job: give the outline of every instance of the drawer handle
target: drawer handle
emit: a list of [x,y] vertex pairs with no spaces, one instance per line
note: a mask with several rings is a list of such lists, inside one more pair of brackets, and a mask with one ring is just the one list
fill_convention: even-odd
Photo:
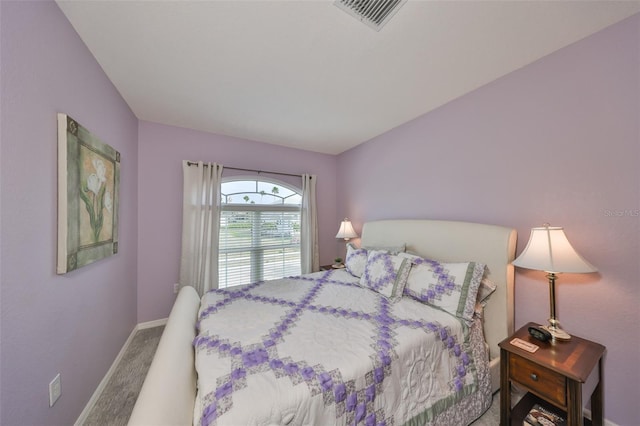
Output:
[[537,374],[533,373],[532,374],[531,372],[530,377],[532,380],[537,382],[538,381],[538,377]]

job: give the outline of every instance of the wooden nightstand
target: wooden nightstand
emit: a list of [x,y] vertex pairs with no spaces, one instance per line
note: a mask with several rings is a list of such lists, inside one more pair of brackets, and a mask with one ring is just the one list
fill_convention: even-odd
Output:
[[326,271],[334,269],[343,269],[344,267],[344,266],[341,268],[335,268],[331,265],[323,265],[321,266],[320,267],[320,271]]
[[[502,341],[499,345],[501,349],[501,369],[500,422],[502,426],[521,425],[524,417],[534,403],[539,403],[566,417],[568,426],[582,425],[583,391],[586,399],[591,398],[592,425],[599,426],[603,425],[602,358],[606,348],[602,345],[574,336],[568,341],[541,342],[531,337],[527,327],[537,325],[529,322],[512,336]],[[511,382],[528,391],[527,395],[511,410]],[[530,353],[509,343],[516,337],[540,347],[536,352]]]

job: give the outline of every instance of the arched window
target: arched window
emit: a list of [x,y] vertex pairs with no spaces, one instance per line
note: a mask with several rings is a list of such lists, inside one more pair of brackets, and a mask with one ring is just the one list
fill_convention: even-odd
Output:
[[261,178],[241,178],[223,178],[221,186],[221,206],[219,256],[219,288],[301,274],[300,243],[301,195],[300,190],[278,181]]

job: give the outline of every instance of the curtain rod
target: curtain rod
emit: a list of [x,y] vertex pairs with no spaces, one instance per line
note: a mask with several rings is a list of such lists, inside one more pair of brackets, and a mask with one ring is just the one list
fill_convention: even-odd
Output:
[[[302,177],[302,175],[300,174],[294,174],[279,172],[268,171],[252,169],[241,168],[233,167],[228,167],[223,165],[223,172],[225,168],[226,169],[239,171],[243,171],[252,172],[260,174],[262,173],[279,175],[288,176],[298,177]],[[195,162],[187,161],[188,166],[196,165],[199,163]],[[204,163],[203,166],[208,167],[208,164]]]

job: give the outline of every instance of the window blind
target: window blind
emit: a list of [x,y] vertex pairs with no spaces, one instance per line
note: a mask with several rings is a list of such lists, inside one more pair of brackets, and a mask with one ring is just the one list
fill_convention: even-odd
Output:
[[295,205],[224,205],[221,213],[219,251],[219,287],[221,288],[300,274],[301,270],[300,247],[300,207]]

